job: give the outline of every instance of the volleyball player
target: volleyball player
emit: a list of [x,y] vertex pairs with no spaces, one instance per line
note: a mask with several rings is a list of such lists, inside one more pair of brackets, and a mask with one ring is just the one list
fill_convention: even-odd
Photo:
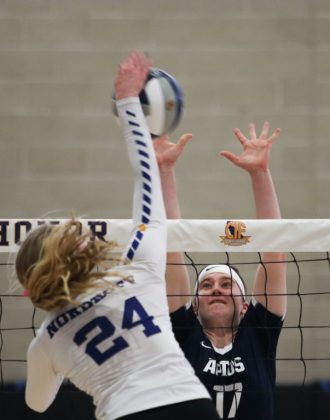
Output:
[[[172,322],[177,340],[198,376],[207,388],[222,419],[251,420],[269,420],[273,419],[275,378],[276,348],[286,309],[286,270],[284,253],[265,252],[256,272],[251,302],[248,302],[246,286],[239,273],[230,266],[216,264],[204,268],[199,275],[196,287],[192,294],[188,273],[183,265],[184,261],[183,255],[179,253],[169,253],[167,262],[174,264],[167,267],[167,290]],[[266,121],[258,138],[253,123],[249,127],[250,139],[246,138],[239,129],[235,129],[235,134],[243,147],[243,151],[239,156],[227,151],[219,153],[224,157],[250,175],[255,201],[257,219],[276,219],[281,217],[278,201],[269,168],[269,160],[270,148],[279,135],[279,128],[269,137],[269,125]],[[174,164],[193,135],[185,134],[175,145],[165,136],[156,140],[154,144],[160,171],[165,204],[168,218],[180,219],[181,215],[176,190]],[[228,191],[225,195],[219,193],[219,200],[231,200]],[[193,295],[192,303],[189,299]]]
[[206,389],[197,378],[174,337],[168,311],[165,283],[166,251],[166,220],[158,169],[150,136],[144,118],[138,96],[145,82],[151,62],[141,54],[134,51],[119,65],[115,81],[117,107],[135,180],[133,202],[133,228],[129,244],[120,264],[113,268],[98,272],[92,268],[108,259],[113,244],[90,239],[87,233],[82,235],[79,224],[75,219],[57,227],[44,226],[31,233],[22,245],[17,255],[16,268],[18,278],[27,291],[34,305],[49,312],[28,349],[27,366],[26,402],[31,408],[40,412],[45,411],[53,401],[65,376],[79,388],[92,396],[96,407],[96,417],[103,420],[122,419],[147,420],[175,418],[206,419],[215,420],[219,418]]

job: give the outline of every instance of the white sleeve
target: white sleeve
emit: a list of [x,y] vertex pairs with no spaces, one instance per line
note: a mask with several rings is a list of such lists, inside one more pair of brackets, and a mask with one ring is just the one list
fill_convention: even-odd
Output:
[[27,357],[27,378],[25,394],[26,404],[32,409],[38,412],[43,412],[52,404],[63,381],[63,376],[54,372],[51,362],[47,355],[36,340],[33,340],[28,348]]
[[151,137],[145,119],[139,99],[135,96],[117,101],[117,107],[122,130],[126,141],[129,159],[131,164],[134,176],[133,221],[133,232],[125,256],[128,260],[142,263],[151,268],[155,268],[159,274],[165,272],[166,262],[166,248],[167,234],[166,215],[163,200],[159,172]]

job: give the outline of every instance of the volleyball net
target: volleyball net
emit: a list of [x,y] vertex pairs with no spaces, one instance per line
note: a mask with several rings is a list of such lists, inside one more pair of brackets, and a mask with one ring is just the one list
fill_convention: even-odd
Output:
[[[248,294],[252,289],[252,284],[257,266],[260,262],[262,252],[286,252],[288,269],[287,281],[288,309],[277,352],[277,383],[307,385],[316,381],[330,384],[330,321],[329,317],[330,301],[330,220],[316,219],[309,220],[291,219],[282,220],[168,220],[168,252],[184,252],[187,267],[193,283],[202,268],[209,264],[230,264],[236,266],[247,283]],[[22,295],[22,291],[14,275],[14,260],[19,244],[30,230],[44,223],[59,224],[66,220],[26,219],[0,220],[0,268],[1,272],[0,293],[0,388],[9,383],[24,384],[26,368],[26,352],[28,345],[42,321],[44,314],[39,310],[35,310],[28,299]],[[82,225],[90,229],[92,234],[100,239],[116,241],[118,245],[117,252],[123,251],[127,244],[131,230],[131,220],[116,219],[110,220],[82,219]]]

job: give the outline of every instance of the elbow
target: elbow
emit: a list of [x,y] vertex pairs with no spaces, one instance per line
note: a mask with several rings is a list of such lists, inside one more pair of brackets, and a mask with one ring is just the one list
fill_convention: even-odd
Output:
[[39,413],[44,413],[48,408],[50,404],[48,401],[44,401],[36,400],[36,398],[30,397],[26,395],[25,397],[25,401],[28,407],[32,410]]
[[27,406],[32,410],[39,413],[44,413],[47,409],[48,407],[40,405],[35,404],[31,404],[31,403],[26,401]]

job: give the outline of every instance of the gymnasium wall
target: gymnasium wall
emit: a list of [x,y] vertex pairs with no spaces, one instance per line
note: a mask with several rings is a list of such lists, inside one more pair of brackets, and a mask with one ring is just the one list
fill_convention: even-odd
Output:
[[200,218],[255,217],[249,182],[245,174],[217,155],[218,150],[228,149],[238,152],[241,147],[231,132],[236,125],[244,130],[252,120],[260,126],[265,119],[269,120],[273,128],[280,126],[284,132],[272,152],[272,170],[285,218],[329,218],[330,134],[330,3],[326,0],[83,0],[0,0],[0,81],[1,91],[0,120],[1,158],[0,165],[2,201],[1,212],[3,217],[38,217],[51,210],[58,210],[66,214],[72,209],[89,217],[129,218],[130,212],[131,177],[119,130],[111,114],[112,79],[119,61],[133,48],[150,53],[156,65],[173,73],[183,86],[186,98],[185,116],[173,137],[190,130],[195,136],[178,166],[178,182],[184,218]]
[[[265,120],[270,121],[272,128],[282,127],[282,135],[272,149],[271,166],[284,218],[330,218],[330,2],[325,0],[26,0],[0,0],[0,164],[1,218],[38,218],[50,213],[55,217],[67,217],[73,209],[80,216],[91,218],[130,218],[132,179],[120,131],[111,113],[112,79],[119,61],[133,48],[149,53],[157,66],[172,73],[182,85],[185,95],[185,112],[182,122],[172,136],[174,142],[180,134],[189,131],[195,135],[177,166],[178,185],[183,217],[203,219],[254,218],[254,206],[249,180],[246,174],[217,155],[220,150],[240,151],[240,144],[234,137],[232,130],[237,126],[247,133],[248,122],[255,122],[259,128]],[[317,354],[321,357],[330,346],[330,338],[328,330],[322,332],[306,331],[306,349],[311,355],[318,340],[320,350]],[[328,301],[311,301],[304,306],[305,316],[324,324],[328,322]],[[329,361],[319,365],[310,365],[308,381],[330,378]],[[284,357],[293,345],[299,350],[299,332],[283,334],[279,353]],[[285,368],[280,373],[280,381],[286,383],[300,383],[303,375]],[[287,321],[298,311],[298,302],[291,301]],[[313,291],[314,271],[305,280]],[[320,284],[327,285],[329,278],[321,278]]]

